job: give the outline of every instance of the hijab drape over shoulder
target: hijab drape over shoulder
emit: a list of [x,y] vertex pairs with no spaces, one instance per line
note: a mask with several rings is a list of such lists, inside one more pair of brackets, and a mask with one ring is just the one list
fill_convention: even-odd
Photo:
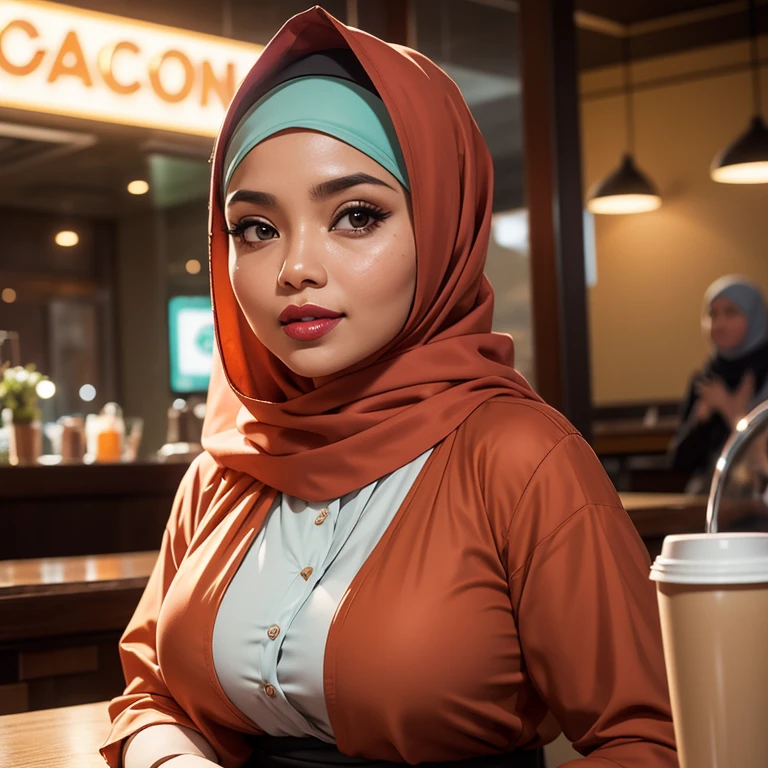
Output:
[[[492,333],[493,292],[483,272],[490,229],[492,204],[492,165],[488,149],[456,85],[441,69],[416,51],[383,42],[359,30],[346,27],[317,6],[291,19],[269,44],[237,92],[215,147],[210,202],[210,270],[218,351],[211,380],[203,444],[221,466],[249,474],[273,488],[314,502],[341,496],[403,466],[454,431],[479,405],[496,396],[538,399],[522,376],[513,369],[514,347],[510,337]],[[389,112],[402,151],[410,183],[417,254],[417,283],[414,304],[404,329],[389,345],[321,387],[291,371],[257,340],[237,304],[228,275],[228,244],[221,204],[225,154],[232,131],[281,70],[312,54],[345,48],[353,53]]]

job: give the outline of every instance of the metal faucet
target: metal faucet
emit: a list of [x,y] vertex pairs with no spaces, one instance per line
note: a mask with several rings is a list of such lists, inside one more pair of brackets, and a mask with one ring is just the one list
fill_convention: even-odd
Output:
[[718,533],[718,517],[719,509],[726,482],[735,459],[739,454],[742,448],[762,425],[768,422],[768,401],[764,401],[739,421],[726,443],[717,462],[710,490],[707,508],[706,533]]

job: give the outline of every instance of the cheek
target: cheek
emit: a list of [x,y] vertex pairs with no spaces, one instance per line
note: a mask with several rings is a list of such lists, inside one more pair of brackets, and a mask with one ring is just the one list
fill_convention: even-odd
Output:
[[237,260],[230,255],[229,268],[230,282],[236,299],[244,315],[255,333],[259,334],[260,326],[264,326],[267,315],[267,297],[265,291],[265,287],[268,283],[256,260]]
[[369,249],[354,271],[354,280],[360,285],[355,292],[359,299],[359,303],[367,308],[379,310],[383,307],[398,309],[404,304],[409,309],[415,292],[416,274],[416,261],[415,246],[412,233],[396,232]]
[[748,324],[746,318],[740,317],[732,324],[732,332],[735,338],[740,341],[746,336],[748,328]]

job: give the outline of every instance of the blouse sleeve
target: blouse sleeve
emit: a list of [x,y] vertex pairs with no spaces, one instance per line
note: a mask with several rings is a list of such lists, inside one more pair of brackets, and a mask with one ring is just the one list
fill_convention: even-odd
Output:
[[650,563],[645,548],[594,454],[578,435],[565,437],[540,464],[519,502],[510,531],[532,519],[537,535],[526,539],[534,544],[524,552],[509,543],[510,592],[516,612],[521,647],[530,681],[555,716],[567,738],[585,758],[566,765],[581,768],[672,768],[678,766],[654,586],[649,579]]
[[180,485],[164,533],[158,558],[136,610],[121,639],[119,651],[127,686],[123,694],[110,702],[109,711],[112,727],[108,737],[100,751],[110,768],[119,768],[124,740],[145,727],[161,724],[176,724],[200,732],[194,723],[173,698],[166,685],[158,661],[156,646],[156,631],[157,619],[165,596],[190,542],[200,496],[200,458],[190,466]]

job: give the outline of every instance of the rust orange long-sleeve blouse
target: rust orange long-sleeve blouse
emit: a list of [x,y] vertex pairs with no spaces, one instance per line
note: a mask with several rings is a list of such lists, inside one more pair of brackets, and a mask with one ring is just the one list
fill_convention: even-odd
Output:
[[[529,748],[552,741],[561,729],[586,758],[573,764],[585,768],[673,768],[677,763],[655,598],[646,551],[595,455],[561,415],[536,401],[498,397],[482,405],[436,448],[382,539],[353,581],[334,618],[327,640],[324,668],[325,699],[339,750],[352,756],[412,763],[450,760]],[[191,467],[179,491],[151,580],[120,645],[128,689],[109,706],[114,725],[102,752],[111,767],[118,768],[122,740],[146,725],[175,722],[203,733],[227,768],[241,766],[251,753],[246,736],[260,731],[228,701],[214,673],[212,635],[217,609],[227,585],[267,515],[273,494],[263,494],[256,509],[243,500],[253,498],[254,478],[220,467],[205,453]]]

